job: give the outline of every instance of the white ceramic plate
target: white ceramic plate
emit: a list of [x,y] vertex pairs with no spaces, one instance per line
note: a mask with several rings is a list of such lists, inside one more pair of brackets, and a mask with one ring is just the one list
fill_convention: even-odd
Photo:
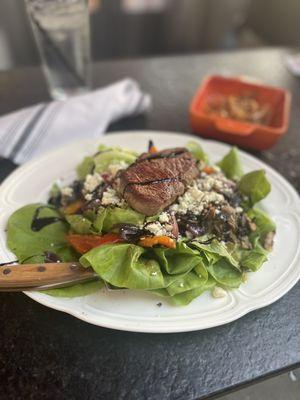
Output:
[[[176,332],[198,330],[216,326],[232,321],[255,309],[268,305],[280,298],[298,281],[300,274],[300,249],[299,245],[300,231],[300,200],[296,192],[288,182],[271,168],[248,154],[241,152],[241,159],[246,171],[264,168],[272,185],[272,191],[266,200],[261,203],[261,207],[276,221],[277,231],[274,250],[268,260],[258,272],[250,274],[247,283],[242,285],[238,290],[230,291],[225,298],[217,299],[212,298],[210,293],[206,293],[195,300],[189,306],[183,307],[170,306],[164,299],[146,293],[135,291],[108,291],[104,289],[95,294],[73,299],[54,298],[40,293],[25,293],[30,297],[40,303],[52,308],[66,312],[92,324],[122,330],[142,332]],[[68,183],[74,178],[74,169],[84,156],[94,152],[98,143],[91,141],[81,141],[72,144],[25,164],[10,175],[0,188],[0,260],[7,261],[14,258],[5,245],[5,228],[7,220],[13,211],[28,203],[46,200],[50,188],[53,182],[61,177]],[[105,135],[100,141],[105,144],[125,146],[141,152],[145,151],[149,139],[153,139],[156,145],[161,148],[185,145],[188,140],[198,140],[185,134],[177,134],[162,132],[141,131],[140,132]],[[199,140],[212,161],[217,161],[228,151],[229,146],[216,142]],[[157,306],[161,301],[162,307]]]

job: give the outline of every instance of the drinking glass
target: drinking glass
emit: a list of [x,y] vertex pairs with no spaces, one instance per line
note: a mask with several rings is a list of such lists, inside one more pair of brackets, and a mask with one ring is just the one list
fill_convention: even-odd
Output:
[[88,4],[87,0],[25,0],[29,17],[42,61],[42,65],[48,84],[50,93],[53,98],[60,100],[87,91],[90,86],[90,33]]

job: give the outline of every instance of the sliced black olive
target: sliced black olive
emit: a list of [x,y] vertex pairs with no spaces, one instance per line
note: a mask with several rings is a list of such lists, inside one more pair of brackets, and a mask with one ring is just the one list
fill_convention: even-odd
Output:
[[119,224],[114,226],[114,228],[118,228],[120,234],[122,238],[123,239],[128,242],[134,243],[139,241],[139,239],[147,233],[144,229],[140,229],[140,228],[132,224]]

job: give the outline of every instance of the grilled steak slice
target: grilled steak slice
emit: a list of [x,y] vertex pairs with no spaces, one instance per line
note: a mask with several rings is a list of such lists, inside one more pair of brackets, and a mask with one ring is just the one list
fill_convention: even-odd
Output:
[[197,166],[197,162],[191,153],[184,148],[174,148],[155,153],[145,153],[140,156],[136,162],[121,172],[116,180],[115,185],[116,190],[121,194],[132,208],[148,216],[157,214],[175,201],[177,197],[183,194],[187,185],[200,174]]

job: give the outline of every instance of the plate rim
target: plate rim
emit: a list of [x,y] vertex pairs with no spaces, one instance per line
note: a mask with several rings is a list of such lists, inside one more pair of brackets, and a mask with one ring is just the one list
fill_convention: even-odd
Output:
[[[64,312],[79,319],[97,326],[114,329],[133,332],[154,333],[166,333],[185,332],[206,329],[226,324],[236,320],[254,310],[268,306],[283,296],[297,283],[300,278],[300,270],[297,278],[288,282],[284,281],[281,286],[286,283],[282,289],[274,296],[266,296],[266,298],[260,298],[252,299],[251,302],[239,303],[234,307],[235,312],[226,318],[220,319],[217,321],[212,321],[200,326],[195,323],[191,326],[166,326],[162,324],[154,325],[150,322],[145,323],[144,319],[141,325],[137,323],[122,321],[118,321],[117,326],[114,320],[105,322],[101,321],[101,316],[97,322],[97,314],[93,317],[90,312],[71,309],[67,305],[57,304],[49,304],[49,300],[47,295],[41,293],[27,292],[22,292],[27,296],[41,304],[56,310]],[[151,135],[155,136],[162,135],[177,136],[181,138],[184,136],[187,140],[194,140],[199,142],[204,145],[206,143],[223,147],[229,149],[231,146],[225,143],[206,139],[186,133],[166,131],[162,130],[137,130],[129,131],[124,131],[109,132],[109,135],[100,136],[99,138],[78,140],[66,144],[61,148],[52,150],[25,163],[17,168],[3,180],[0,186],[0,201],[6,185],[9,181],[17,176],[24,170],[30,168],[41,161],[49,157],[55,157],[55,155],[66,151],[66,148],[76,146],[80,143],[101,143],[101,139],[114,136],[131,135],[135,134],[140,136]],[[239,148],[240,153],[249,160],[256,163],[258,162],[265,169],[273,174],[277,180],[284,181],[295,201],[295,205],[299,205],[292,211],[300,211],[300,196],[290,182],[265,162],[248,153]]]

